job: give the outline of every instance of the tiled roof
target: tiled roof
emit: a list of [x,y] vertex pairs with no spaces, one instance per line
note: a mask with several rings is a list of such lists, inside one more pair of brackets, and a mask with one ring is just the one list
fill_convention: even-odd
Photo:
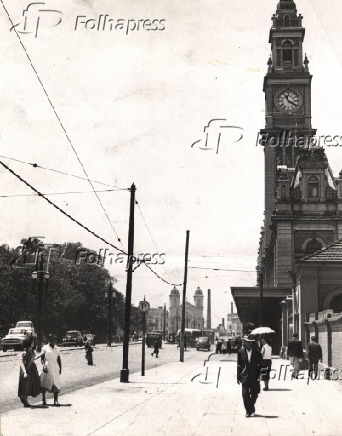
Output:
[[312,254],[306,256],[299,261],[301,262],[342,262],[342,240],[340,240]]

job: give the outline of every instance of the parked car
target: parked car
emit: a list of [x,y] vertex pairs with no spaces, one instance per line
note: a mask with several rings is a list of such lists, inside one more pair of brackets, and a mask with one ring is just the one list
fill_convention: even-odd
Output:
[[82,330],[83,341],[85,342],[89,342],[91,346],[92,344],[94,347],[95,343],[95,335],[94,335],[88,330],[84,330],[83,332]]
[[[13,349],[15,351],[23,350],[23,341],[30,336],[27,334],[27,330],[23,328],[11,328],[6,336],[1,341],[3,352],[5,352],[9,349]],[[32,341],[31,345],[33,348],[34,344],[33,338]]]
[[196,348],[198,352],[201,349],[205,349],[208,351],[210,351],[210,339],[207,337],[199,337],[196,342]]
[[149,348],[153,346],[156,340],[158,341],[158,345],[160,349],[162,346],[162,334],[160,333],[151,332],[146,334],[146,346]]
[[32,348],[35,348],[36,346],[37,339],[37,335],[32,321],[18,321],[16,324],[15,328],[21,328],[26,330],[26,334],[32,338]]
[[71,330],[66,332],[62,339],[62,346],[83,346],[84,342],[83,337],[80,331],[76,330]]

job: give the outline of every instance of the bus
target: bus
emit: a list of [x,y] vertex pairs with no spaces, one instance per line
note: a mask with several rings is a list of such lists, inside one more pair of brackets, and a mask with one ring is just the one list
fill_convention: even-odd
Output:
[[[196,346],[196,342],[197,338],[202,336],[202,330],[197,329],[185,328],[185,339],[187,346],[194,347]],[[178,343],[181,330],[178,330],[176,338]]]

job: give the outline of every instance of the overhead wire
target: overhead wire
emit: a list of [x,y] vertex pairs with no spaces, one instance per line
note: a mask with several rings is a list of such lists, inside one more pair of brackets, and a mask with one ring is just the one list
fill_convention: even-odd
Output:
[[[82,180],[87,181],[87,178],[80,176],[68,173],[58,170],[52,168],[48,168],[40,165],[36,163],[32,163],[20,160],[15,158],[2,155],[0,155],[0,157],[6,159],[32,166],[33,168],[37,168],[57,173],[63,175],[76,178]],[[105,186],[115,188],[118,190],[127,191],[129,191],[129,188],[121,188],[115,185],[113,185],[106,183],[94,180],[91,181],[95,183]]]
[[[60,195],[79,194],[84,194],[93,193],[93,191],[69,191],[65,192],[45,193],[42,194],[46,196]],[[0,195],[0,198],[7,198],[26,197],[39,196],[39,194],[12,194],[10,195]],[[119,190],[115,189],[109,189],[107,190],[98,190],[95,192],[102,192],[100,193],[109,192],[115,192]]]
[[[0,165],[1,165],[18,179],[37,194],[39,196],[56,209],[65,216],[92,235],[106,244],[112,247],[124,255],[128,255],[128,253],[122,249],[121,249],[108,241],[93,231],[76,219],[66,212],[45,196],[45,195],[35,188],[28,182],[19,175],[0,160]],[[165,283],[174,286],[182,286],[182,284],[176,284],[168,281],[163,278],[157,273],[147,264],[144,262],[142,262],[152,273]]]
[[10,16],[2,0],[0,0],[16,35],[35,74],[52,109],[64,133],[66,138],[74,153],[88,181],[91,186],[106,217],[119,242],[123,249],[123,245],[119,236],[112,222],[109,217],[107,212],[89,177],[87,172],[65,128],[59,116],[41,79],[40,78],[38,73],[26,49],[26,48],[22,42],[20,37]]

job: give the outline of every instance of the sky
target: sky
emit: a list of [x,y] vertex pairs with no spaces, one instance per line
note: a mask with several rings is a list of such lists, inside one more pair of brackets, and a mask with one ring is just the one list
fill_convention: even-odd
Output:
[[[46,0],[34,6],[23,0],[0,0],[0,49],[2,61],[0,71],[0,160],[42,193],[63,193],[47,197],[69,214],[106,240],[118,246],[117,234],[127,251],[129,204],[129,187],[135,182],[138,205],[135,211],[135,253],[164,253],[165,264],[153,265],[153,269],[169,283],[183,283],[186,230],[190,230],[189,265],[238,271],[218,271],[189,268],[187,297],[190,302],[197,287],[212,291],[212,326],[217,325],[230,310],[230,286],[254,286],[256,282],[255,267],[264,207],[264,178],[263,149],[256,145],[258,131],[264,127],[264,97],[262,86],[270,50],[268,35],[277,1],[233,0],[117,0]],[[342,8],[337,0],[324,3],[318,0],[297,0],[297,9],[304,17],[303,24],[306,28],[304,47],[309,59],[312,75],[312,124],[319,134],[341,135],[340,116],[342,62],[341,29],[335,22]],[[0,197],[1,207],[0,229],[2,242],[17,247],[26,236],[45,236],[45,243],[79,242],[95,251],[109,249],[109,259],[115,259],[116,251],[88,233],[37,196],[13,197],[33,193],[28,187],[2,167],[0,171]],[[136,304],[145,297],[154,308],[168,302],[168,296],[173,286],[163,282],[142,265],[134,272],[132,302]],[[225,125],[236,126],[222,135],[218,152],[214,141],[212,150],[203,150],[204,128],[213,119],[223,119]],[[126,278],[124,264],[113,262],[105,265],[117,279],[116,288],[125,294]],[[98,193],[103,209],[88,181],[42,169],[20,162],[26,162],[85,178],[84,169],[90,179],[110,186],[91,182],[97,190],[124,188],[119,190]],[[342,166],[341,147],[325,149],[333,172],[337,176]],[[120,24],[118,29],[110,30],[108,25],[96,29],[100,15]]]

